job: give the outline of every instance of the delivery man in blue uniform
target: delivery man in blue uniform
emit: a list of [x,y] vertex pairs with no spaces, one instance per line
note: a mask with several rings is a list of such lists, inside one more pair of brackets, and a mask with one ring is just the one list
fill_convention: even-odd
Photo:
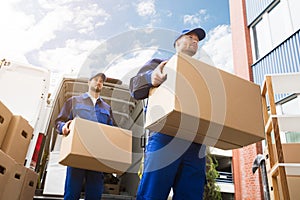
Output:
[[[113,120],[111,107],[106,103],[103,100],[100,96],[104,81],[106,80],[105,74],[101,73],[97,73],[90,78],[88,82],[88,92],[85,93],[79,96],[75,96],[68,99],[65,103],[62,109],[55,122],[58,133],[65,135],[68,135],[70,131],[69,126],[72,120],[76,117],[78,117],[96,122],[113,125]],[[76,200],[80,199],[81,189],[85,179],[85,200],[100,200],[102,195],[103,189],[103,173],[89,170],[76,168],[67,166],[67,172],[65,184],[64,200]]]
[[[137,200],[166,200],[172,187],[173,191],[173,200],[200,200],[203,198],[204,186],[206,178],[205,144],[203,145],[174,137],[157,132],[151,132],[145,151],[144,169],[137,193]],[[141,68],[136,76],[132,77],[130,81],[130,89],[132,96],[136,99],[143,99],[147,98],[151,87],[158,87],[167,79],[167,74],[163,73],[163,69],[167,61],[160,59],[152,59]],[[190,56],[195,55],[198,49],[198,42],[205,38],[205,31],[199,27],[192,30],[184,30],[175,40],[174,45],[176,52],[180,52]]]

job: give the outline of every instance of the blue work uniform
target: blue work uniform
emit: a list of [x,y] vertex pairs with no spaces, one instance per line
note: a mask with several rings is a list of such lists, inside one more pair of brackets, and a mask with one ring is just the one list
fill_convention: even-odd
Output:
[[[106,124],[113,125],[113,121],[111,107],[106,103],[99,97],[94,105],[88,93],[85,93],[81,95],[69,98],[65,103],[62,109],[55,122],[58,133],[62,134],[62,128],[66,122],[73,119],[77,117],[85,119],[92,121]],[[101,199],[102,194],[103,190],[103,173],[90,170],[76,168],[68,166],[65,184],[64,200],[79,200],[83,183],[85,179],[85,200],[92,200]]]
[[[145,151],[144,166],[144,171],[137,192],[137,200],[166,200],[172,187],[173,190],[173,200],[200,200],[203,198],[204,186],[206,178],[206,170],[205,145],[196,143],[157,132],[151,132]],[[152,86],[151,81],[151,75],[153,71],[163,60],[159,59],[152,59],[144,65],[134,77],[130,81],[130,92],[135,99],[144,99],[148,97],[149,91]]]

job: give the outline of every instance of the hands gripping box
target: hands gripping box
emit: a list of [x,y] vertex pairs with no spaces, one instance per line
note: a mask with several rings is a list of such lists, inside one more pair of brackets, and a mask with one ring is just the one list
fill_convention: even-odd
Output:
[[132,162],[132,132],[124,129],[79,118],[75,118],[72,122],[70,126],[71,131],[68,136],[64,137],[62,140],[59,163],[65,165],[85,169],[110,173],[117,173],[124,172],[128,169]]
[[264,139],[264,128],[260,90],[260,86],[197,60],[189,56],[180,53],[173,56],[168,62],[163,69],[167,76],[167,80],[158,87],[150,90],[147,110],[145,127],[151,130],[174,136],[195,142],[201,143],[223,149],[233,149],[245,146],[260,141]]

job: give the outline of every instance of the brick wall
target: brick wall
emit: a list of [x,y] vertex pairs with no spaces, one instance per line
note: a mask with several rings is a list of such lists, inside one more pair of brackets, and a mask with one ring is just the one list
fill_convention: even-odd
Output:
[[261,153],[261,143],[257,143],[259,144],[254,144],[237,150],[233,150],[233,172],[235,188],[235,200],[263,200],[263,192],[261,179],[260,170],[257,170],[253,175],[252,168],[253,162],[257,155]]

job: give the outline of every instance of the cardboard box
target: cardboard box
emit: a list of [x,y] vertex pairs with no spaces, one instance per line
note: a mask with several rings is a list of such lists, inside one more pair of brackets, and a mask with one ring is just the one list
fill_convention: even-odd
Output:
[[26,167],[22,165],[15,163],[13,167],[13,169],[12,173],[10,173],[7,183],[5,185],[4,191],[0,199],[19,200],[20,195],[22,187],[25,177]]
[[12,174],[14,169],[13,168],[16,163],[15,162],[12,158],[1,150],[0,151],[0,196],[1,198],[4,192],[5,186],[6,185],[7,185],[10,175]]
[[61,146],[59,164],[85,169],[110,173],[118,173],[126,171],[131,164],[132,160],[132,133],[131,131],[83,119],[75,118],[70,126],[71,131],[69,135],[63,138]]
[[113,194],[118,195],[119,193],[119,188],[120,188],[119,184],[104,184],[104,193],[109,194]]
[[31,139],[33,135],[33,130],[32,126],[28,123],[28,121],[21,116],[17,115],[14,115],[11,119],[11,120],[8,127],[7,132],[2,144],[2,150],[13,158],[18,163],[23,165],[25,161],[26,156]]
[[11,111],[0,101],[0,148],[1,148],[2,143],[6,133],[9,123],[11,119],[12,115]]
[[25,172],[25,176],[22,187],[20,194],[20,196],[19,200],[32,200],[34,196],[37,185],[38,178],[38,174],[34,171],[28,168],[26,168]]
[[165,66],[163,70],[167,75],[167,79],[163,84],[156,88],[150,90],[147,110],[145,127],[153,131],[156,131],[188,140],[227,150],[242,147],[260,141],[264,139],[264,129],[260,89],[258,85],[216,68],[183,54],[180,53],[173,56]]

